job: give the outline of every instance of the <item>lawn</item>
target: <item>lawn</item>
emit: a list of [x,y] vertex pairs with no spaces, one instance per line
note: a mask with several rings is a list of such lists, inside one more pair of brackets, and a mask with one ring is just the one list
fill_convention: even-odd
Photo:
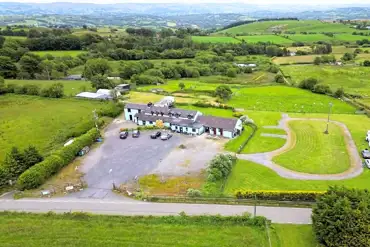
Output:
[[[283,178],[267,167],[247,161],[239,160],[233,169],[232,173],[229,177],[224,190],[225,194],[233,194],[237,189],[260,190],[275,190],[316,191],[324,191],[330,186],[338,185],[339,186],[343,185],[351,188],[368,189],[370,185],[370,170],[366,168],[361,175],[355,178],[345,180],[333,181],[303,180],[295,180]],[[347,125],[359,151],[369,146],[364,139],[367,130],[370,125],[370,119],[363,115],[356,115],[334,114],[331,119],[342,122]],[[324,114],[288,114],[292,117],[308,117],[325,119],[328,115]]]
[[225,144],[225,150],[232,152],[237,152],[238,150],[242,145],[249,137],[252,133],[253,132],[253,128],[251,126],[247,125],[245,125],[244,128],[244,130],[241,135],[233,139],[232,139]]
[[235,27],[220,31],[218,33],[242,34],[245,33],[271,33],[275,31],[294,31],[298,33],[301,32],[320,32],[351,33],[355,30],[349,27],[351,26],[335,23],[324,23],[320,21],[316,20],[302,20],[298,21],[290,20],[284,21],[270,21],[256,22]]
[[240,41],[232,37],[214,36],[192,36],[192,40],[197,43],[240,43]]
[[[272,239],[272,247],[289,247],[293,246],[308,247],[320,247],[315,240],[311,225],[304,225],[282,224],[273,224],[272,226],[273,230],[271,231],[273,235]],[[277,240],[274,240],[274,236],[275,238]]]
[[242,151],[241,153],[245,154],[249,154],[267,152],[273,151],[282,147],[286,143],[286,139],[274,137],[269,137],[261,136],[262,133],[273,134],[271,130],[263,129],[258,129],[255,134],[255,135],[245,147]]
[[4,36],[6,40],[22,40],[20,41],[25,40],[26,40],[27,37],[21,36]]
[[[333,50],[332,53],[335,54],[336,54],[353,53],[357,48],[351,48],[343,46],[333,46],[332,49]],[[366,48],[358,48],[360,49],[363,51],[370,51],[370,47]]]
[[349,155],[346,149],[346,145],[342,130],[337,124],[329,124],[330,134],[323,134],[327,124],[323,121],[289,121],[289,127],[292,131],[292,137],[295,143],[290,150],[274,158],[273,161],[278,164],[291,170],[313,174],[332,174],[344,172],[350,167],[350,160]]
[[320,66],[308,65],[292,65],[281,67],[281,68],[286,76],[290,76],[293,82],[298,83],[306,78],[311,77],[318,79],[320,83],[326,84],[330,86],[334,91],[338,88],[343,87],[346,93],[359,94],[365,96],[370,96],[370,85],[369,83],[370,67],[344,66],[343,67],[324,65]]
[[14,146],[20,148],[24,148],[31,144],[37,147],[43,155],[47,155],[53,150],[65,142],[67,138],[76,133],[84,132],[93,127],[92,115],[92,111],[107,107],[109,103],[103,102],[72,99],[54,99],[28,96],[14,95],[8,94],[0,97],[0,162],[4,159],[6,153]]
[[[231,222],[222,223],[217,221],[212,221],[207,218],[198,217],[194,219],[187,217],[143,217],[103,216],[95,215],[91,216],[79,215],[65,215],[31,214],[9,213],[0,213],[0,241],[3,246],[94,246],[197,246],[252,246],[267,247],[269,246],[266,232],[264,228],[253,227]],[[301,232],[297,228],[296,232]],[[284,235],[284,238],[289,236]]]
[[354,42],[358,40],[369,39],[369,36],[354,35],[350,34],[336,34],[334,37],[335,39],[343,41]]
[[305,55],[303,56],[293,56],[281,57],[277,57],[273,59],[273,62],[279,65],[294,64],[313,64],[315,58],[321,55]]
[[73,57],[77,57],[78,55],[86,53],[86,51],[79,51],[81,50],[73,51],[70,50],[66,51],[34,51],[30,53],[36,54],[42,57],[43,56],[47,55],[51,55],[55,57],[69,56]]
[[292,87],[280,86],[264,86],[266,87],[243,88],[234,93],[231,100],[227,103],[230,105],[237,108],[244,108],[245,110],[266,111],[288,112],[309,113],[327,113],[329,103],[334,103],[333,113],[355,113],[355,108],[346,103],[328,96],[316,94],[308,91]]
[[6,84],[10,84],[21,85],[31,84],[40,86],[40,88],[43,88],[48,86],[54,83],[62,83],[64,87],[64,94],[67,96],[74,96],[79,93],[83,91],[94,91],[91,86],[91,83],[86,81],[79,81],[59,80],[5,80]]
[[238,38],[236,39],[243,40],[248,43],[268,42],[270,42],[276,44],[291,44],[293,41],[277,35],[255,35],[253,36],[239,36],[235,38]]

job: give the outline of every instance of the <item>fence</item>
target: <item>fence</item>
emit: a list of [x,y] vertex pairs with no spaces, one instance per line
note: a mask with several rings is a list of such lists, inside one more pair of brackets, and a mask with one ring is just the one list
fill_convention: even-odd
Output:
[[256,125],[253,123],[249,123],[245,125],[251,126],[252,130],[253,128],[251,135],[245,140],[247,141],[244,141],[237,151],[238,154],[242,153],[241,152],[255,134],[255,132],[256,132],[258,128],[257,125]]

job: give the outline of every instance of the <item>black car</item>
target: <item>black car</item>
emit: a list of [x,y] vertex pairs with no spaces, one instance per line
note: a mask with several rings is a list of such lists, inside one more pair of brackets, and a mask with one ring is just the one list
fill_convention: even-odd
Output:
[[150,135],[151,139],[156,139],[161,136],[161,132],[159,131],[156,132]]
[[124,131],[120,132],[119,136],[121,140],[122,139],[126,139],[128,136],[128,131]]
[[133,138],[138,138],[140,135],[140,131],[138,130],[133,130],[132,135]]
[[364,159],[370,159],[370,151],[367,149],[366,149],[361,152]]

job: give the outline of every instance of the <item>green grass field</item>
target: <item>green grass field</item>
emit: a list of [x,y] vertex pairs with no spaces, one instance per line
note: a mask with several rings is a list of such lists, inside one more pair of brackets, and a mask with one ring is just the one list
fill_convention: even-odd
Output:
[[347,33],[351,33],[355,30],[347,26],[342,24],[332,23],[324,23],[320,21],[316,20],[305,20],[297,21],[289,20],[287,21],[273,21],[257,22],[243,25],[220,31],[217,33],[243,34],[241,33],[271,33],[275,31],[294,31],[298,33],[301,32],[324,32]]
[[24,40],[28,37],[21,36],[4,36],[6,40]]
[[213,36],[192,36],[192,40],[197,43],[240,43],[240,41],[231,37]]
[[[93,215],[89,216],[81,215],[60,215],[9,213],[0,213],[0,236],[0,240],[3,246],[102,246],[154,246],[251,246],[266,247],[270,246],[265,228],[261,228],[234,223],[221,223],[204,218],[198,217],[198,219],[179,217],[130,217]],[[297,225],[273,224],[269,229],[272,246],[307,247],[316,247],[311,225]]]
[[354,35],[350,34],[336,34],[334,37],[334,39],[343,41],[354,42],[358,40],[369,39],[369,36]]
[[335,106],[333,109],[333,113],[355,113],[355,108],[339,100],[326,96],[312,93],[308,91],[299,89],[297,88],[281,86],[267,86],[265,87],[243,88],[234,93],[233,97],[228,103],[228,104],[237,108],[244,108],[245,110],[268,111],[288,112],[309,113],[324,113],[328,111],[328,105],[331,101]]
[[291,44],[293,41],[277,35],[255,35],[253,36],[239,36],[235,38],[238,38],[236,39],[243,40],[248,43],[268,42],[270,42],[276,44]]
[[333,38],[323,34],[306,34],[308,35],[302,34],[295,34],[293,35],[286,35],[288,36],[290,40],[302,42],[307,43],[311,43],[319,41],[329,41],[333,40]]
[[76,132],[86,131],[94,126],[92,119],[92,110],[104,108],[109,104],[104,102],[80,100],[76,99],[54,99],[28,96],[24,96],[8,94],[0,97],[0,161],[2,161],[8,151],[14,146],[20,148],[24,148],[31,144],[37,147],[44,155],[49,154],[49,152],[63,144],[69,136]]
[[[308,191],[324,191],[330,186],[338,185],[339,186],[343,185],[351,188],[366,189],[370,186],[370,169],[365,169],[361,175],[355,178],[345,180],[333,181],[298,180],[286,179],[281,177],[272,170],[261,165],[246,161],[239,160],[233,169],[232,173],[229,177],[224,190],[225,194],[233,194],[237,189],[260,190],[293,190],[297,191],[301,190]],[[370,124],[370,120],[367,116],[359,115],[333,114],[330,119],[342,122],[347,125],[358,149],[361,150],[368,147],[368,143],[364,139],[367,129]],[[324,119],[328,116],[325,114],[297,114],[293,113],[288,116],[295,117],[303,117],[320,118]]]
[[[343,46],[333,46],[332,49],[333,50],[332,53],[335,54],[343,54],[348,52],[349,53],[353,53],[357,48],[350,48]],[[366,48],[358,48],[360,49],[363,51],[370,51],[370,47]]]
[[327,84],[334,90],[338,88],[343,87],[345,92],[349,93],[358,94],[366,96],[370,96],[370,86],[369,82],[370,68],[366,67],[348,66],[343,66],[343,67],[324,65],[320,66],[308,65],[292,65],[288,66],[282,66],[281,68],[286,76],[290,76],[293,82],[298,83],[306,78],[311,77],[318,79],[320,83]]
[[329,124],[329,134],[323,134],[327,124],[323,121],[289,121],[289,127],[292,130],[293,138],[296,142],[292,149],[272,159],[275,163],[294,171],[315,174],[332,174],[344,172],[350,167],[350,160],[349,155],[346,149],[346,145],[343,134],[343,130],[336,124]]
[[78,55],[86,53],[86,51],[35,51],[31,53],[33,53],[38,55],[42,57],[43,56],[47,55],[51,55],[55,57],[69,56],[73,57],[77,57]]
[[40,86],[42,88],[46,87],[54,83],[62,83],[64,86],[64,94],[67,96],[74,96],[79,93],[85,91],[93,91],[95,90],[91,87],[91,83],[86,81],[78,81],[58,80],[5,80],[6,84],[24,85],[28,84],[32,84]]

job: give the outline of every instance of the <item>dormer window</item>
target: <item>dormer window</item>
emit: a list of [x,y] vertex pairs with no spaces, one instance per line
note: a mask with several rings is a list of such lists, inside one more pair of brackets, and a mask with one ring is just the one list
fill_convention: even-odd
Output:
[[164,113],[163,112],[159,113],[162,115],[160,116],[164,116]]
[[188,119],[192,119],[193,117],[192,113],[191,115],[190,113],[187,117]]
[[154,111],[151,111],[151,115],[154,115]]

